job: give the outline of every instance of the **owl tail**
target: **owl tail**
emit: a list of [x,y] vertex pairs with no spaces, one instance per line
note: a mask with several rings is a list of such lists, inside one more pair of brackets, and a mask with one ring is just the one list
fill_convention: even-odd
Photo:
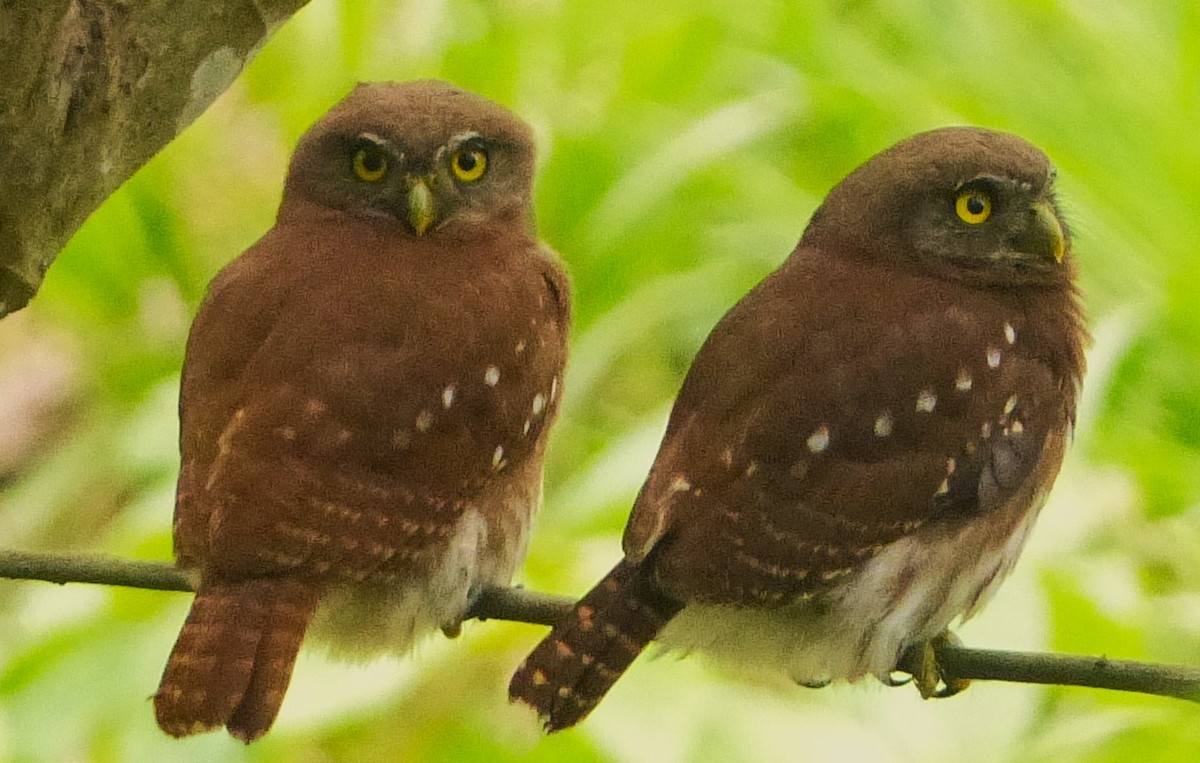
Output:
[[262,736],[271,726],[279,710],[304,635],[319,600],[319,590],[307,582],[277,579],[259,579],[236,582],[202,582],[168,662],[154,701],[157,723],[166,734],[181,737],[226,726],[230,734],[247,744]]
[[681,608],[681,604],[665,597],[653,586],[644,570],[627,561],[622,561],[575,605],[573,609],[530,654],[512,677],[509,687],[510,700],[527,704],[536,710],[548,733],[575,725],[587,716],[639,654]]

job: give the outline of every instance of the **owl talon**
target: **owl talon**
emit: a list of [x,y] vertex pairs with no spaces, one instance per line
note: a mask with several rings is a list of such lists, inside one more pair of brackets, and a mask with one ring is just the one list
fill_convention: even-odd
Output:
[[799,686],[810,689],[820,689],[828,686],[833,682],[829,679],[820,679],[818,680],[807,681],[801,680],[796,680],[795,683]]
[[462,623],[460,622],[450,625],[445,625],[441,627],[443,634],[448,638],[452,639],[457,638],[461,635],[462,629]]
[[951,697],[963,691],[970,684],[970,680],[957,678],[947,674],[937,660],[937,648],[947,645],[961,645],[961,640],[954,634],[948,630],[915,648],[920,651],[916,658],[916,664],[912,679],[923,699]]
[[[891,687],[899,687],[907,685],[915,679],[912,675],[897,675],[894,672],[886,676],[880,677],[880,681],[886,686]],[[903,673],[902,670],[897,672]]]

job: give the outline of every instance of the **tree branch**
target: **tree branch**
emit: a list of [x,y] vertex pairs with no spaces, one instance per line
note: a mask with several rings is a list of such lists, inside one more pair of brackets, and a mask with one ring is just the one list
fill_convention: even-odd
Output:
[[[946,644],[936,646],[937,661],[945,673],[959,679],[1066,685],[1127,691],[1200,702],[1200,668],[1073,655],[985,650]],[[0,549],[0,578],[58,583],[86,583],[168,591],[194,591],[193,578],[172,564],[125,560],[101,555],[27,552]],[[568,613],[572,599],[516,588],[493,588],[484,590],[469,609],[468,618],[506,620],[551,626]],[[901,658],[900,669],[908,672],[919,663],[919,650],[911,649]]]

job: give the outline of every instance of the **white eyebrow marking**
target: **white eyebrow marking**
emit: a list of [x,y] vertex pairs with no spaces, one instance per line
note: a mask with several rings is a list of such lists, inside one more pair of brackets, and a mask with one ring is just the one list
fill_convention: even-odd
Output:
[[481,138],[480,134],[474,131],[466,131],[452,136],[448,144],[456,147],[461,144],[473,139],[479,139]]

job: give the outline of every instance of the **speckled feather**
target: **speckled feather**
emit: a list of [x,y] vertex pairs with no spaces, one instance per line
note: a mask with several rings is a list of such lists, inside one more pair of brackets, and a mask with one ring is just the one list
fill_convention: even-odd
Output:
[[[215,278],[190,334],[181,391],[181,466],[175,518],[176,555],[181,566],[199,569],[201,581],[191,614],[168,663],[155,703],[161,728],[177,736],[222,726],[248,743],[267,731],[278,711],[297,651],[311,623],[339,651],[355,655],[383,648],[402,651],[431,628],[456,628],[476,587],[507,584],[525,552],[530,522],[540,500],[542,461],[547,433],[557,411],[569,316],[568,284],[557,258],[534,235],[530,200],[534,151],[529,128],[496,105],[438,82],[361,85],[308,132],[297,147],[276,226]],[[441,222],[422,236],[406,225],[403,188],[357,186],[349,170],[355,144],[365,136],[395,149],[393,172],[440,173],[432,182]],[[447,174],[445,149],[466,132],[489,145],[490,175],[476,186],[459,188]]]
[[[1076,407],[1086,336],[1073,282],[1074,262],[1064,237],[1064,262],[1012,255],[1054,246],[1016,202],[1052,204],[1052,169],[1042,153],[1017,137],[980,130],[950,129],[921,134],[875,157],[830,192],[792,256],[722,319],[694,360],[671,415],[660,451],[635,505],[624,539],[625,561],[581,601],[590,634],[607,632],[622,648],[586,643],[578,611],[560,623],[514,675],[509,695],[536,708],[550,731],[581,721],[651,637],[661,633],[663,643],[808,684],[890,672],[904,646],[937,636],[955,617],[968,616],[1008,572],[1059,468]],[[996,183],[995,226],[970,230],[952,223],[956,192],[973,182]]]

